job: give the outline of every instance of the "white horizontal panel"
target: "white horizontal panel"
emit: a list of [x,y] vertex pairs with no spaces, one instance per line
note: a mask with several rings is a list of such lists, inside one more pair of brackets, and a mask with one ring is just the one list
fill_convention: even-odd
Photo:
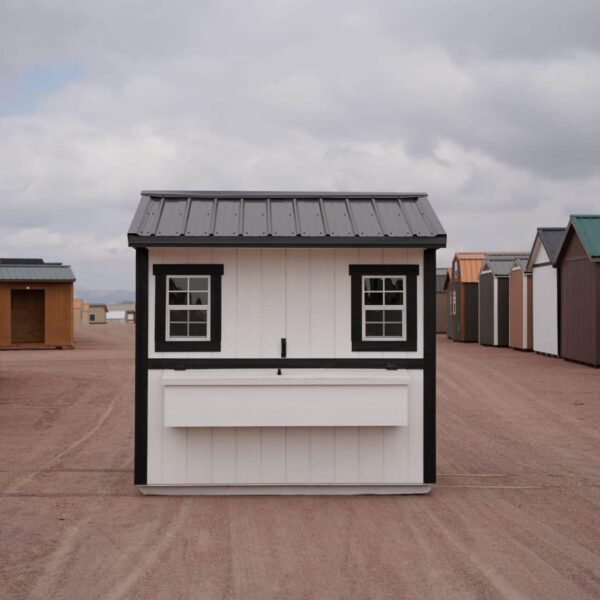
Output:
[[254,385],[250,386],[196,385],[165,385],[163,390],[164,400],[164,422],[166,427],[267,427],[352,426],[405,426],[408,420],[408,386],[403,383],[375,387],[371,385],[355,384],[321,385]]
[[225,386],[313,386],[366,385],[372,386],[407,385],[411,381],[407,370],[358,369],[282,369],[279,374],[277,369],[215,369],[211,370],[196,370],[180,371],[166,370],[162,378],[163,385],[174,386],[206,385]]

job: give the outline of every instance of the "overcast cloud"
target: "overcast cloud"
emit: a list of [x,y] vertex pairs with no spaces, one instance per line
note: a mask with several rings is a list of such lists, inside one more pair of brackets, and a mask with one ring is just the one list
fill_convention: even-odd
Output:
[[570,213],[600,211],[600,3],[596,0],[469,0],[339,2],[277,1],[109,1],[103,2],[3,0],[0,4],[0,256],[35,256],[72,263],[80,284],[88,288],[133,288],[133,252],[126,247],[126,232],[142,189],[297,189],[427,191],[448,233],[448,250],[439,253],[438,262],[447,265],[454,250],[530,249],[537,226],[565,225]]

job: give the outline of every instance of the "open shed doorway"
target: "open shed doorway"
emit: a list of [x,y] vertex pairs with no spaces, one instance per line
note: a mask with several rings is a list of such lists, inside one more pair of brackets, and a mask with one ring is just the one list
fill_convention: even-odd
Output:
[[24,343],[44,343],[45,319],[45,291],[38,289],[13,289],[11,292],[11,340],[13,344]]

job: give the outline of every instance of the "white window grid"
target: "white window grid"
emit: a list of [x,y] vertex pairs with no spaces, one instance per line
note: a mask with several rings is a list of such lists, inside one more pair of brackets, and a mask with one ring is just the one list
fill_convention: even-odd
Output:
[[[210,340],[211,330],[210,331],[211,321],[211,279],[209,275],[168,275],[166,283],[166,341],[179,341],[183,340],[196,341],[205,341]],[[171,311],[179,311],[206,310],[206,336],[175,335],[171,335]],[[172,290],[170,290],[170,283],[171,279],[187,279],[187,288],[186,292],[188,302],[185,304],[170,304],[170,293],[185,293]],[[206,304],[189,304],[189,293],[195,291],[202,293],[206,293],[208,300]],[[190,290],[190,280],[201,279],[207,281],[206,290]],[[189,327],[189,317],[186,322]]]
[[[362,326],[362,339],[365,341],[406,341],[406,334],[407,330],[406,315],[407,294],[406,283],[406,276],[386,275],[363,275],[361,283]],[[402,336],[366,336],[366,310],[371,311],[402,311]],[[385,305],[385,279],[400,279],[402,282],[402,304]],[[383,305],[365,304],[365,295],[370,292],[365,290],[365,280],[377,279],[382,280],[382,297],[384,301]]]

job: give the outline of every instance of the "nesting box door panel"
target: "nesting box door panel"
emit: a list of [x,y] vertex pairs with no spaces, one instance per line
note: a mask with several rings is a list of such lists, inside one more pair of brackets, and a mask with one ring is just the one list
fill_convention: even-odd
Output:
[[38,289],[29,290],[25,289],[13,289],[11,292],[11,341],[13,344],[28,343],[44,343],[45,339],[45,291]]
[[[326,426],[173,427],[165,425],[168,409],[165,404],[164,384],[167,371],[151,370],[148,375],[148,485],[281,485],[344,484],[348,485],[377,484],[418,484],[423,482],[423,373],[419,370],[406,370],[406,425],[374,426]],[[294,397],[296,403],[302,403],[302,397]]]

